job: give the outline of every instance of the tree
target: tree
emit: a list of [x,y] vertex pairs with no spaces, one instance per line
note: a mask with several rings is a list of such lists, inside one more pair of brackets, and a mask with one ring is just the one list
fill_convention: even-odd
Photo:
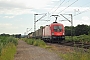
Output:
[[88,33],[90,36],[90,24],[88,27]]
[[71,34],[71,30],[69,26],[65,26],[65,34],[66,36],[70,36]]
[[77,25],[75,29],[75,35],[79,36],[77,35],[83,35],[84,34],[88,35],[88,25],[87,25],[81,24],[83,25]]
[[[71,26],[65,26],[65,35],[67,36],[71,36]],[[72,29],[73,27],[72,34],[73,36],[75,32],[75,27],[73,25]]]

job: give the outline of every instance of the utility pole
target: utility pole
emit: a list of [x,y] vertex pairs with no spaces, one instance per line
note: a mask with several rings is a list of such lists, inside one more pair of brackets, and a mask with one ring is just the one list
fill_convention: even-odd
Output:
[[[41,14],[34,14],[34,26],[35,38],[36,36],[36,31],[35,33],[36,29],[36,22],[37,22],[42,19],[42,18],[46,16],[47,13],[43,14],[45,15]],[[36,19],[36,15],[44,15],[42,17],[37,20]]]
[[[34,33],[36,30],[36,15],[37,15],[39,14],[34,14]],[[36,38],[36,34],[35,32],[35,36]]]
[[73,42],[73,19],[72,14],[70,14],[71,18],[71,36]]
[[[60,14],[61,16],[65,18],[65,19],[71,23],[71,38],[73,42],[73,18],[72,14]],[[66,17],[63,15],[69,15],[71,18],[71,20],[70,20]],[[61,20],[64,21],[66,20]]]

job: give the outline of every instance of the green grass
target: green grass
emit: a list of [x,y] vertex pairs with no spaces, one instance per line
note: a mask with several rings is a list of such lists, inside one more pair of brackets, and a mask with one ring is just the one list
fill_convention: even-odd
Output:
[[45,48],[47,47],[45,42],[43,40],[37,39],[23,39],[24,41],[31,45],[38,46]]
[[9,43],[2,49],[1,53],[0,60],[13,60],[14,58],[14,56],[16,52],[16,47],[13,43]]
[[[82,48],[81,51],[76,51],[76,50],[72,53],[68,53],[62,54],[64,53],[59,53],[60,57],[61,55],[63,59],[66,60],[90,60],[90,49],[89,52],[82,51],[84,50]],[[81,35],[79,36],[73,36],[73,41],[76,41],[84,43],[90,43],[90,35]],[[66,38],[66,41],[72,41],[70,36],[66,36],[65,40]]]
[[76,51],[72,53],[59,53],[59,56],[63,58],[65,60],[90,60],[90,51],[88,52],[81,52],[83,51],[80,52]]
[[12,37],[0,36],[0,60],[13,60],[15,52],[16,52],[16,45],[18,44],[18,40],[16,38]]
[[71,36],[65,36],[65,40],[68,41],[80,41],[86,42],[90,42],[90,35],[82,35],[78,36],[73,36],[73,40],[71,38]]

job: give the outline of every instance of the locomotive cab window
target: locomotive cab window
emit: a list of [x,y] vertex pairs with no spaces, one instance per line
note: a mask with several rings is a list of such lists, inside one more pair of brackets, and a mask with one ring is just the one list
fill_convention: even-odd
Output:
[[57,32],[61,32],[62,30],[62,26],[54,26],[54,31]]

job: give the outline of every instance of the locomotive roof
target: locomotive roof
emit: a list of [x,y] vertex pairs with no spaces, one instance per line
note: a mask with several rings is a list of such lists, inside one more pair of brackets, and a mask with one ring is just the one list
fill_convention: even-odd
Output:
[[54,22],[49,25],[44,26],[43,28],[45,28],[47,26],[59,25],[62,25],[63,27],[63,24],[56,22]]
[[50,25],[63,25],[63,24],[56,22],[54,22]]

